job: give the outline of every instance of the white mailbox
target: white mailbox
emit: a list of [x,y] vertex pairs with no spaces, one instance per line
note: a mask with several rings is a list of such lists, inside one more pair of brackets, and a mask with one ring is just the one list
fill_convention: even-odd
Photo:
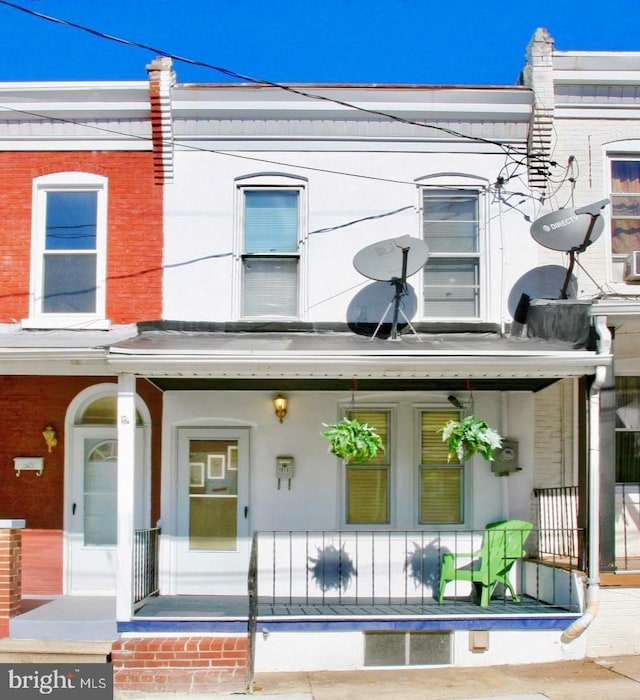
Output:
[[36,471],[38,476],[42,475],[44,467],[44,457],[14,457],[14,468],[17,476],[20,476],[22,471]]

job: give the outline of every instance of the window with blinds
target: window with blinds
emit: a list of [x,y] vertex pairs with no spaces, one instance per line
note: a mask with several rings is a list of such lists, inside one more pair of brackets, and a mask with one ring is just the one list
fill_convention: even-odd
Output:
[[479,192],[464,190],[425,190],[423,192],[423,237],[429,248],[429,259],[424,269],[423,299],[424,303],[424,316],[436,318],[477,318],[480,314],[480,237]]
[[298,317],[299,253],[300,190],[283,188],[279,189],[243,189],[244,206],[243,216],[244,250],[242,255],[243,269],[242,316],[249,317],[280,316]]
[[419,520],[420,524],[457,524],[463,522],[463,487],[464,465],[459,462],[447,462],[447,446],[439,432],[449,420],[457,420],[461,417],[458,411],[438,410],[426,410],[420,412],[420,439]]
[[388,524],[390,520],[390,495],[389,491],[390,471],[389,426],[390,422],[390,411],[369,409],[350,411],[346,414],[350,419],[354,418],[362,423],[366,423],[374,427],[382,439],[385,450],[379,451],[375,459],[366,464],[346,464],[346,523],[351,524]]
[[616,377],[616,412],[615,437],[616,479],[617,483],[635,483],[640,482],[640,377],[623,377]]

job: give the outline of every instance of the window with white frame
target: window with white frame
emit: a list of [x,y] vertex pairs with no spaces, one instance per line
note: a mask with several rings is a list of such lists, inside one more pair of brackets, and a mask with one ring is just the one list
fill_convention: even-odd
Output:
[[[385,450],[379,451],[375,459],[365,463],[345,464],[345,525],[384,526],[396,522],[399,514],[394,512],[394,503],[406,509],[412,501],[413,521],[420,525],[439,527],[464,524],[465,474],[465,463],[455,460],[448,461],[448,446],[442,439],[441,430],[449,420],[460,420],[460,411],[443,408],[419,408],[414,413],[418,438],[416,457],[412,458],[408,441],[399,447],[403,450],[395,463],[393,445],[398,443],[397,430],[403,427],[396,425],[392,430],[391,410],[371,406],[347,411],[345,416],[373,426],[381,437]],[[417,464],[417,481],[411,477],[412,464]],[[391,488],[393,482],[399,490],[394,499]],[[400,518],[406,522],[408,513],[403,513]],[[409,484],[416,484],[409,493]]]
[[439,525],[448,524],[461,524],[464,520],[463,502],[464,498],[464,463],[459,461],[447,461],[448,447],[442,440],[440,429],[451,420],[460,420],[459,411],[444,410],[419,410],[420,422],[419,492],[419,523]]
[[633,159],[627,158],[612,158],[611,163],[611,251],[614,262],[624,260],[629,253],[640,250],[640,158]]
[[62,327],[99,321],[105,318],[106,214],[107,178],[84,173],[70,172],[44,176],[34,180],[30,317],[23,326]]
[[301,201],[302,189],[298,187],[241,187],[243,219],[242,232],[243,237],[241,315],[246,318],[269,317],[298,317],[300,306],[300,252],[299,248],[301,221]]
[[617,483],[640,483],[640,377],[630,376],[618,376],[616,380],[615,443],[616,479]]
[[375,458],[368,463],[346,464],[346,524],[361,524],[378,525],[390,523],[390,447],[389,443],[390,421],[390,411],[372,408],[347,411],[347,417],[372,426],[381,438],[384,449],[379,451]]
[[423,316],[431,318],[478,318],[480,314],[480,198],[478,190],[423,188],[422,193],[422,217],[423,237],[429,248],[429,258],[424,269],[423,292]]

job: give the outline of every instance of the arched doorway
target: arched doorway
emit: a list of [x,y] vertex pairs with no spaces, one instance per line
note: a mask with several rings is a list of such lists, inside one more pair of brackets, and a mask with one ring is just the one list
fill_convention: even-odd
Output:
[[[114,595],[116,586],[117,498],[117,464],[118,452],[116,418],[117,400],[117,384],[100,384],[81,392],[71,404],[67,412],[66,426],[65,527],[65,593],[73,595]],[[135,528],[149,527],[149,444],[150,418],[144,402],[137,398],[136,463],[135,469],[136,497]]]

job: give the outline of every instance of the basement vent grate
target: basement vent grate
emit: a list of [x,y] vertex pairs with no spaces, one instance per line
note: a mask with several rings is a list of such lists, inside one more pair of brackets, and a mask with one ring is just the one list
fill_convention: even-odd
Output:
[[448,665],[452,663],[452,634],[448,632],[365,632],[364,637],[365,650],[364,659],[364,666],[409,666]]

